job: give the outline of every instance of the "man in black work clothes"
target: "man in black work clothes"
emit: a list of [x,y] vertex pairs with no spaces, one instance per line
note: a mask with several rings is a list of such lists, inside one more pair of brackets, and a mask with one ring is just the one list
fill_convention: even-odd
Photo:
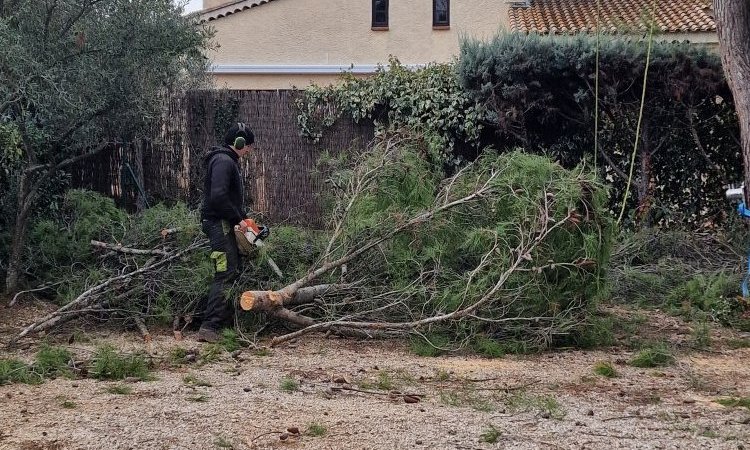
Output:
[[202,230],[209,237],[211,249],[210,256],[215,265],[215,273],[204,314],[203,321],[198,334],[198,341],[217,342],[220,338],[218,331],[226,320],[230,318],[232,312],[227,304],[226,293],[240,272],[240,256],[233,228],[245,218],[244,209],[244,188],[238,161],[254,149],[254,134],[245,123],[234,123],[225,134],[223,146],[213,147],[205,159],[206,165],[206,174],[204,184],[204,198],[201,213]]

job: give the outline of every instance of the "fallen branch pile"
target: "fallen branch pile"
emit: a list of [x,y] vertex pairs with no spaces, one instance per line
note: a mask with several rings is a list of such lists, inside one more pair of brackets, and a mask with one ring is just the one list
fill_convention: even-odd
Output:
[[[433,328],[450,328],[454,334],[462,329],[469,334],[483,331],[494,337],[523,339],[545,347],[561,336],[572,336],[586,324],[588,305],[601,285],[602,265],[607,263],[609,244],[608,223],[602,190],[588,174],[568,172],[543,158],[520,154],[501,156],[489,153],[445,180],[438,176],[442,168],[430,163],[422,142],[395,134],[374,147],[371,152],[347,169],[335,185],[339,188],[333,234],[321,261],[304,276],[276,291],[248,290],[241,295],[240,304],[243,310],[266,312],[301,329],[272,339],[272,346],[313,331],[325,331],[343,335],[393,334]],[[355,280],[359,286],[359,293],[340,302],[326,302],[304,314],[298,307],[315,299],[314,293],[335,291],[337,285],[313,286],[321,281],[333,282],[336,269],[341,269],[337,282]]]
[[[606,210],[606,194],[593,176],[582,170],[568,171],[545,158],[519,153],[500,155],[490,152],[446,178],[442,157],[418,135],[396,132],[381,138],[365,153],[348,160],[331,161],[329,185],[334,207],[327,241],[311,240],[282,228],[270,236],[268,250],[289,278],[280,282],[272,273],[259,272],[266,264],[254,264],[248,277],[240,279],[240,286],[253,288],[237,295],[242,310],[264,313],[290,325],[295,330],[272,339],[272,346],[314,331],[351,336],[386,336],[414,333],[434,342],[436,336],[448,336],[457,345],[471,344],[479,339],[513,340],[538,348],[557,343],[568,343],[585,331],[591,306],[604,283],[602,279],[609,256],[611,222]],[[103,253],[99,261],[109,272],[59,309],[26,327],[14,341],[85,313],[124,310],[144,330],[143,318],[161,316],[168,323],[195,309],[197,299],[208,286],[209,271],[199,268],[204,255],[188,256],[206,243],[193,234],[189,241],[182,233],[168,233],[155,245],[123,246],[96,239],[89,244]],[[140,236],[157,235],[158,231],[141,229]],[[169,312],[159,311],[167,299]],[[175,223],[161,223],[162,228],[175,227]],[[171,297],[189,299],[176,302]]]

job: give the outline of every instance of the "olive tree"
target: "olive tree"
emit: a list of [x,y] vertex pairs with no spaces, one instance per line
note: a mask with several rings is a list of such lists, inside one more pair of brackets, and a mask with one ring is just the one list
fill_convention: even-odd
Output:
[[0,166],[0,185],[4,192],[2,221],[12,230],[9,246],[5,289],[8,293],[17,289],[22,265],[24,243],[32,214],[49,181],[74,164],[103,150],[144,135],[146,130],[162,113],[163,100],[168,96],[205,82],[206,50],[210,46],[211,31],[197,23],[196,16],[187,16],[170,0],[0,0]]

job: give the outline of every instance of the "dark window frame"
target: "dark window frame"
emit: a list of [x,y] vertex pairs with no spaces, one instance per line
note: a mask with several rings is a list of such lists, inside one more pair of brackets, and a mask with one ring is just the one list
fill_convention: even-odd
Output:
[[432,16],[433,18],[433,28],[446,28],[450,27],[450,0],[445,0],[446,4],[446,21],[438,21],[438,17],[437,4],[438,0],[433,0]]
[[[372,0],[372,21],[371,25],[373,29],[378,30],[383,30],[388,29],[389,25],[389,0]],[[379,21],[381,22],[376,21],[376,6],[378,1],[385,1],[385,21]]]

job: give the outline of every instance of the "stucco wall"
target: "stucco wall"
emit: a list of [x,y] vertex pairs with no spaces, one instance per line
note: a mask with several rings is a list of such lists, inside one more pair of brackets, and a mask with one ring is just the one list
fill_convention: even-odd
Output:
[[[507,28],[508,3],[496,0],[453,0],[450,5],[451,27],[447,30],[432,30],[432,0],[390,0],[389,31],[375,31],[371,29],[371,0],[275,0],[207,23],[217,31],[216,40],[220,45],[219,49],[208,54],[215,65],[349,65],[386,63],[390,54],[396,56],[405,64],[421,64],[433,61],[445,62],[458,54],[459,36],[490,37],[502,28]],[[323,82],[335,79],[335,76],[261,75],[216,75],[217,83],[228,83],[228,87],[242,89],[288,88],[293,85],[303,87],[307,78]]]

